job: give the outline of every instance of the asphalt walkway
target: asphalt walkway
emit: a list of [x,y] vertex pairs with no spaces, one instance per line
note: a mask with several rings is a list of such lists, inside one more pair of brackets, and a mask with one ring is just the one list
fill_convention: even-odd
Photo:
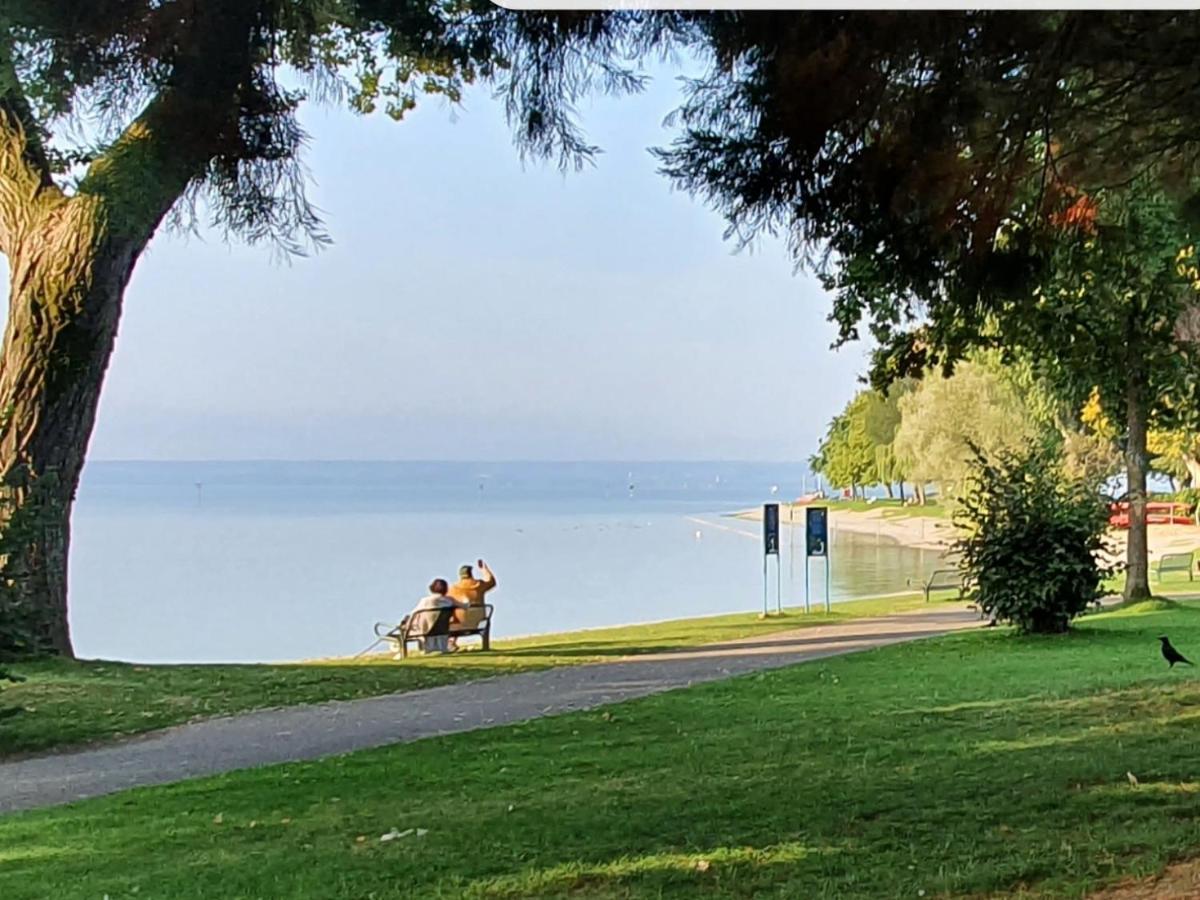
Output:
[[497,726],[610,704],[710,681],[980,626],[978,615],[963,606],[939,606],[931,609],[782,632],[680,651],[627,658],[618,661],[557,668],[366,699],[259,711],[191,723],[110,744],[64,753],[0,762],[0,813],[60,804],[141,786],[162,784],[239,769],[322,757],[434,736]]

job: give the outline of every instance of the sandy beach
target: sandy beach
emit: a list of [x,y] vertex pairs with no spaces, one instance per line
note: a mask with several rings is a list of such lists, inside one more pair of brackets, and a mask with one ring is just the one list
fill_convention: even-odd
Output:
[[[909,515],[889,506],[866,511],[839,509],[836,503],[829,504],[831,529],[873,535],[880,539],[916,549],[946,550],[955,538],[955,530],[950,522],[930,516]],[[796,528],[803,528],[805,504],[780,503],[781,526],[788,527],[790,511]],[[753,521],[761,521],[763,511],[759,508],[740,511],[734,514],[738,518]]]
[[[918,549],[947,550],[955,538],[955,529],[950,520],[916,514],[890,507],[868,510],[839,509],[837,503],[829,503],[831,529],[874,535],[880,539]],[[1192,525],[1168,525],[1150,524],[1148,536],[1149,555],[1152,562],[1165,554],[1200,550],[1200,527]],[[803,527],[804,504],[780,503],[781,526],[788,527],[790,511],[796,527]],[[1126,539],[1125,530],[1112,529],[1109,534],[1119,559],[1124,559]],[[758,508],[736,512],[736,518],[752,521],[761,521],[762,511]]]

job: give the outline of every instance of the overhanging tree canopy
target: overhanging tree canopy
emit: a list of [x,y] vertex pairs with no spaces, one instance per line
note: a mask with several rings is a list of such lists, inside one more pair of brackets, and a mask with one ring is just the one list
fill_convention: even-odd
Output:
[[[732,234],[747,241],[764,232],[785,233],[798,259],[816,264],[835,296],[833,315],[845,341],[856,338],[864,321],[882,347],[875,373],[878,382],[961,360],[971,346],[1015,344],[1037,354],[1064,332],[1030,325],[1041,315],[1037,287],[1081,275],[1064,256],[1087,251],[1089,198],[1105,195],[1105,215],[1136,225],[1147,217],[1130,214],[1129,187],[1150,181],[1184,223],[1199,205],[1195,186],[1200,175],[1200,74],[1193,62],[1200,21],[1193,13],[962,12],[950,13],[741,14],[696,20],[716,64],[692,84],[679,118],[685,134],[660,155],[666,175],[726,213]],[[1173,371],[1172,392],[1194,394],[1198,306],[1183,290],[1179,272],[1160,266],[1161,240],[1119,289],[1160,291],[1149,302],[1128,305],[1136,314],[1151,312],[1128,332],[1138,350],[1101,361],[1127,382],[1116,396],[1124,419],[1134,527],[1130,529],[1128,596],[1148,594],[1144,523],[1145,437],[1152,387],[1164,373],[1143,365],[1116,369],[1126,358],[1163,362]],[[1105,258],[1114,260],[1118,244],[1128,247],[1127,262],[1148,245],[1133,230],[1118,238],[1109,230]],[[1077,368],[1068,372],[1075,383],[1095,375]]]
[[625,63],[664,39],[671,16],[510,13],[482,0],[9,0],[0,7],[0,248],[10,263],[9,317],[0,356],[0,522],[5,533],[0,599],[0,651],[71,651],[66,608],[66,570],[70,511],[121,311],[122,294],[140,254],[164,219],[173,215],[186,224],[198,211],[231,235],[296,251],[325,240],[319,220],[305,199],[297,109],[304,101],[343,101],[362,113],[381,108],[398,119],[424,94],[456,99],[470,82],[489,82],[505,103],[520,150],[575,165],[594,152],[574,124],[571,102],[588,90],[635,90],[641,77]]

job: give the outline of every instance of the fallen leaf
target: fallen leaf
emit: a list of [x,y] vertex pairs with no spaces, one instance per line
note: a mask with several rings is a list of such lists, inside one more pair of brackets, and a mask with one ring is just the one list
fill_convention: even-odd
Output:
[[697,861],[695,865],[696,870],[700,872],[707,872],[711,867],[710,861],[702,859]]
[[1127,771],[1126,775],[1130,785],[1135,788],[1139,786],[1139,782],[1136,776],[1131,772]]
[[365,835],[360,835],[356,837],[356,843],[365,843],[367,839]]
[[416,828],[416,837],[422,837],[428,833],[428,829]]
[[214,825],[219,825],[223,823],[223,813],[218,813],[212,820]]

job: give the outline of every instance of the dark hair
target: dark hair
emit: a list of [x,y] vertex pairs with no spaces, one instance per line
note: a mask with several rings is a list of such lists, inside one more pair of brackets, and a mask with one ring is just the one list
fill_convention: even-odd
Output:
[[432,581],[429,586],[429,590],[434,594],[445,594],[448,590],[448,584],[446,580],[439,578]]

